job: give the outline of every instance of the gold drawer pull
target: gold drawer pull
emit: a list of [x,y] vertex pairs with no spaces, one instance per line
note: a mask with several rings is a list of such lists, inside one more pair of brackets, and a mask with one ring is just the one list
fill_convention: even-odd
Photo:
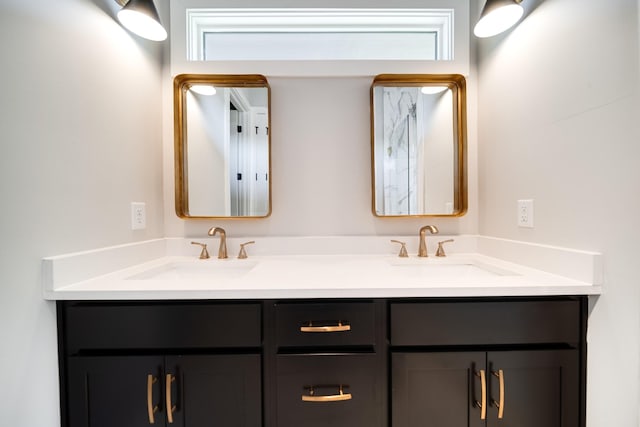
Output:
[[167,373],[166,378],[165,387],[166,401],[167,417],[167,421],[170,425],[174,422],[173,417],[173,413],[176,409],[176,406],[172,404],[172,397],[171,393],[172,389],[172,382],[175,381],[175,376]]
[[492,400],[492,404],[498,408],[498,419],[502,419],[504,414],[505,398],[504,374],[503,370],[498,370],[498,372],[493,371],[492,374],[499,379],[499,401]]
[[153,384],[157,383],[157,379],[152,374],[148,374],[147,379],[147,407],[149,424],[155,424],[155,413],[159,409],[157,405],[153,406]]
[[328,386],[315,386],[305,387],[310,390],[308,395],[302,395],[301,397],[302,401],[309,402],[333,402],[351,400],[353,396],[349,393],[344,394],[343,387],[349,387],[347,386],[339,385],[339,394],[333,395],[315,395],[314,387],[330,387]]
[[480,408],[481,412],[480,417],[481,421],[486,419],[486,397],[487,395],[485,371],[481,370],[474,375],[480,377],[481,385],[481,401],[475,401],[476,406]]
[[340,321],[335,325],[317,326],[313,326],[313,322],[308,322],[307,326],[300,326],[300,332],[322,333],[333,332],[343,332],[351,330],[350,324],[344,324]]

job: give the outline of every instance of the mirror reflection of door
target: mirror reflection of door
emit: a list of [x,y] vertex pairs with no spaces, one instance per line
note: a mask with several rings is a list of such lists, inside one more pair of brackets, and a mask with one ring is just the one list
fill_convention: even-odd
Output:
[[269,171],[268,166],[268,130],[267,101],[265,96],[253,89],[230,88],[229,118],[230,122],[229,131],[229,150],[230,216],[257,216],[264,215],[268,210]]
[[222,216],[239,217],[266,216],[269,211],[269,178],[268,117],[268,91],[263,88],[218,87],[215,93],[203,94],[187,91],[187,104],[188,118],[186,126],[186,143],[188,198],[188,211],[190,216]]
[[200,93],[194,90],[189,90],[185,93],[188,115],[188,119],[185,123],[186,131],[186,147],[185,154],[187,167],[185,180],[188,185],[188,212],[193,216],[200,216],[211,211],[220,215],[228,215],[230,207],[226,201],[229,197],[229,183],[227,171],[228,144],[226,142],[229,132],[228,98],[222,90],[214,94]]

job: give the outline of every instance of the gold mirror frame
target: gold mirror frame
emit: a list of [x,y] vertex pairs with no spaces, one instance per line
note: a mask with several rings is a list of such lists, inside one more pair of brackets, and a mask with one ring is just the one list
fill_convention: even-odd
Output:
[[[207,219],[211,218],[226,219],[258,219],[270,216],[272,208],[271,161],[271,91],[266,77],[259,75],[220,75],[198,74],[182,74],[175,77],[173,86],[174,98],[174,123],[175,177],[175,208],[177,216],[184,219]],[[187,149],[188,145],[187,134],[187,112],[186,103],[187,92],[193,85],[210,85],[220,88],[263,88],[267,90],[267,133],[268,189],[267,208],[264,215],[229,216],[219,215],[190,215],[189,210],[189,194]]]
[[[467,181],[467,147],[466,98],[466,82],[464,76],[456,74],[383,74],[375,77],[370,89],[371,141],[372,213],[377,217],[389,218],[410,217],[459,217],[465,214],[468,208]],[[454,158],[452,159],[454,172],[453,183],[453,213],[433,213],[396,215],[382,214],[377,211],[376,198],[376,140],[375,117],[374,89],[380,86],[403,87],[446,86],[452,91],[453,107],[452,115],[454,120],[452,132],[454,136]]]

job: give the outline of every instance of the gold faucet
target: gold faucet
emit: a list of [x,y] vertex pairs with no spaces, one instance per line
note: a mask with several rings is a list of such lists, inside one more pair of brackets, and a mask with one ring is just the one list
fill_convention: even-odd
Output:
[[419,246],[418,257],[428,257],[427,251],[426,238],[426,230],[433,234],[437,234],[438,230],[436,226],[431,225],[427,225],[420,228],[419,233]]
[[219,233],[220,235],[220,242],[218,254],[218,259],[224,259],[228,258],[227,254],[226,239],[226,233],[224,229],[220,227],[212,227],[208,232],[208,236],[214,236]]

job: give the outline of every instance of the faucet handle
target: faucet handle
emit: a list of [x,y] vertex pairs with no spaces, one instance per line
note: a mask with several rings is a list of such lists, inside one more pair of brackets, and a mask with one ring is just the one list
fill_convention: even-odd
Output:
[[201,253],[200,254],[199,259],[208,259],[211,257],[210,256],[207,249],[207,245],[203,243],[192,241],[191,244],[194,245],[198,245],[202,247]]
[[254,241],[250,241],[240,244],[240,249],[239,253],[237,257],[239,259],[246,259],[248,256],[245,249],[245,245],[253,244],[256,242]]
[[392,243],[397,243],[401,245],[400,251],[398,256],[401,257],[408,257],[408,255],[406,247],[406,243],[401,241],[395,240],[391,240]]
[[436,257],[446,257],[446,254],[443,247],[443,244],[446,243],[454,242],[454,239],[449,239],[447,240],[446,240],[438,242],[438,247],[436,253]]

